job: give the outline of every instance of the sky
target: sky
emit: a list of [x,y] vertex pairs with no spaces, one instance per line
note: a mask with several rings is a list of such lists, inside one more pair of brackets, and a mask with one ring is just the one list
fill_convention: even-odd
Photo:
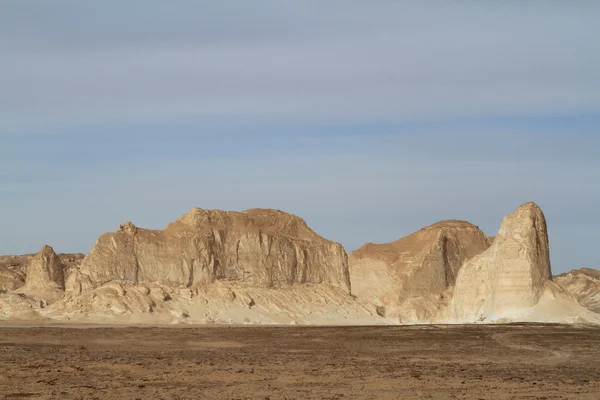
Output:
[[465,219],[479,226],[489,235],[495,235],[503,217],[524,202],[536,201],[548,219],[553,272],[558,273],[581,267],[600,268],[597,246],[600,210],[600,2],[588,1],[334,1],[145,1],[2,0],[0,8],[0,254],[32,253],[47,242],[60,252],[88,252],[99,235],[129,220],[142,227],[160,229],[193,207],[241,210],[257,207],[276,208],[299,215],[322,236],[342,243],[349,252],[367,242],[390,242],[442,219]]

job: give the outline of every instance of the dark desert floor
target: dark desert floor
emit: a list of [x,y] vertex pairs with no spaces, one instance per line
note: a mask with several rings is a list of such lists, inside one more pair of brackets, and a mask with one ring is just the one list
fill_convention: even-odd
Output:
[[6,327],[0,329],[0,399],[317,399],[392,399],[413,398],[438,399],[600,399],[600,329],[545,325],[513,325],[509,326],[333,327],[230,327],[158,328],[116,327],[112,328]]

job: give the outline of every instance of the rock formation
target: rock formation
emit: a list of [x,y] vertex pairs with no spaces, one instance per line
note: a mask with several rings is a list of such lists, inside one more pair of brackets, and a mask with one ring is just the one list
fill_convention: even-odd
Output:
[[554,282],[564,289],[567,292],[577,299],[579,303],[593,312],[600,313],[600,271],[587,268],[583,268],[578,270],[574,270],[554,277]]
[[187,288],[183,287],[175,288],[151,284],[132,285],[113,281],[75,296],[68,296],[40,311],[41,316],[57,320],[85,323],[155,323],[210,324],[214,323],[241,324],[300,324],[323,325],[389,324],[391,322],[382,318],[349,295],[346,289],[338,288],[323,284],[301,284],[277,288],[268,288],[256,287],[244,282],[218,280],[212,283],[198,287]]
[[12,291],[17,289],[25,284],[28,262],[34,256],[0,256],[0,291],[5,292]]
[[44,245],[38,254],[33,257],[29,262],[25,284],[21,287],[15,290],[16,293],[23,294],[36,301],[39,301],[40,307],[44,307],[60,298],[64,295],[65,282],[64,273],[65,267],[60,258],[50,246]]
[[[12,291],[24,287],[30,264],[37,259],[38,254],[27,254],[25,255],[18,255],[0,256],[0,291]],[[60,261],[64,266],[66,275],[70,269],[78,267],[84,258],[84,254],[76,253],[65,254],[58,254]]]
[[389,244],[367,244],[347,256],[342,246],[318,236],[301,218],[279,211],[263,209],[231,212],[195,208],[161,230],[140,229],[128,221],[115,232],[102,235],[80,265],[80,255],[56,255],[50,246],[44,246],[38,255],[0,257],[0,319],[46,319],[84,323],[146,323],[365,324],[458,322],[526,322],[600,323],[599,304],[600,272],[588,270],[575,271],[556,277],[557,283],[552,282],[546,221],[538,205],[527,203],[505,218],[495,239],[487,238],[478,227],[464,221],[442,221]]
[[504,218],[499,232],[490,248],[465,263],[459,272],[451,305],[453,317],[456,321],[473,322],[500,318],[536,305],[542,294],[545,283],[552,280],[549,253],[549,244],[545,217],[541,209],[535,203],[526,203]]
[[85,259],[79,269],[67,282],[67,288],[70,293],[79,293],[84,290],[94,288],[111,281],[117,281],[129,284],[153,283],[173,287],[190,287],[199,286],[219,280],[242,282],[258,287],[278,287],[303,283],[324,284],[350,291],[346,252],[341,245],[324,239],[311,230],[301,218],[280,211],[265,209],[254,209],[241,212],[229,212],[194,208],[169,225],[163,230],[150,230],[138,228],[129,222],[122,225],[117,232],[102,235]]
[[349,262],[352,291],[358,298],[380,307],[387,317],[404,322],[425,322],[435,318],[445,307],[458,273],[463,263],[488,248],[487,238],[483,232],[476,226],[464,221],[443,221],[427,227],[408,236],[387,244],[368,244],[349,254]]
[[65,285],[64,272],[64,266],[59,256],[54,251],[52,247],[44,245],[39,252],[31,261],[28,268],[27,276],[24,288],[28,290],[36,290],[55,289],[64,290]]
[[[254,209],[241,212],[228,212],[195,208],[161,230],[146,230],[125,222],[116,232],[102,235],[80,266],[71,268],[61,300],[48,302],[45,297],[34,296],[25,285],[19,298],[14,294],[0,295],[0,307],[9,308],[8,304],[21,304],[19,315],[25,315],[29,307],[38,318],[89,323],[241,323],[360,324],[390,323],[351,297],[346,253],[341,245],[324,239],[311,230],[301,218],[276,210]],[[31,280],[37,282],[40,274],[37,267],[32,269]]]
[[15,290],[24,285],[25,281],[26,274],[14,269],[6,267],[0,267],[0,292],[6,292]]

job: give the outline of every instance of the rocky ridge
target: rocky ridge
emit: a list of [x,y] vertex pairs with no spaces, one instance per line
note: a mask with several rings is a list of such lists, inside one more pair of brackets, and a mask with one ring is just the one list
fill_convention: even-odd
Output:
[[554,277],[554,282],[561,287],[567,292],[578,300],[579,303],[593,312],[600,313],[600,271],[583,267],[582,269],[574,270]]
[[464,221],[443,221],[424,228],[406,237],[387,244],[367,244],[347,256],[342,246],[323,238],[310,229],[301,218],[277,210],[261,209],[233,212],[195,208],[161,230],[142,229],[127,221],[117,231],[102,235],[82,262],[80,257],[55,254],[51,247],[45,245],[38,254],[18,257],[0,257],[0,319],[52,320],[88,323],[134,323],[345,324],[535,322],[600,323],[598,291],[600,271],[582,270],[560,275],[552,282],[546,221],[541,209],[535,203],[527,203],[505,217],[496,238],[488,237],[476,226]]
[[[309,228],[301,218],[277,210],[253,209],[242,212],[230,212],[195,208],[161,230],[140,229],[128,221],[116,231],[102,235],[80,266],[71,269],[59,301],[45,302],[41,308],[36,306],[37,298],[31,290],[21,290],[39,317],[65,321],[127,323],[143,322],[164,323],[309,323],[314,324],[387,323],[351,296],[346,253],[340,244],[324,239]],[[39,282],[43,274],[45,284],[56,283],[54,288],[60,290],[59,281],[46,275],[51,258],[45,248],[35,259],[47,260],[43,267],[34,261],[30,265],[31,281]]]
[[220,281],[246,282],[257,287],[279,287],[297,284],[327,284],[350,292],[350,283],[345,250],[340,244],[324,239],[311,230],[301,218],[277,210],[255,209],[239,212],[230,212],[195,208],[161,230],[141,229],[129,222],[120,226],[119,231],[102,235],[85,259],[78,270],[67,282],[67,290],[76,293],[116,280],[130,284],[151,283],[173,287],[192,287]]
[[438,222],[408,236],[387,244],[367,244],[349,254],[349,263],[353,294],[377,307],[384,309],[387,317],[400,322],[426,322],[434,319],[446,305],[462,264],[488,248],[487,238],[483,232],[476,226],[464,221],[451,220]]

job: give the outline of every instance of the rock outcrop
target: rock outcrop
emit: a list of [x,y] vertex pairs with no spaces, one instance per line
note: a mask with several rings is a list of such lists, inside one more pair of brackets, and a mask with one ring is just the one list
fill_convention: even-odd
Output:
[[596,313],[600,313],[600,271],[583,267],[582,269],[574,270],[554,277],[554,282],[564,289],[564,290],[577,299],[581,305]]
[[14,256],[0,256],[0,292],[7,292],[15,290],[24,285],[27,273],[28,262],[33,258],[33,255],[23,256]]
[[23,286],[15,290],[16,293],[25,295],[29,298],[39,302],[41,308],[63,297],[65,285],[65,267],[60,258],[50,246],[44,245],[38,254],[29,261],[26,280]]
[[129,222],[122,225],[117,232],[102,235],[76,272],[67,281],[67,292],[74,294],[114,281],[134,285],[151,283],[171,287],[197,287],[217,281],[242,282],[258,287],[279,287],[297,284],[325,284],[342,289],[349,293],[350,287],[346,253],[341,245],[322,238],[309,228],[301,218],[280,211],[267,209],[253,209],[242,212],[231,212],[194,208],[169,225],[163,230],[150,230],[139,228]]
[[31,261],[28,267],[27,277],[24,288],[28,290],[38,290],[53,289],[64,290],[65,286],[64,271],[64,266],[59,256],[54,251],[52,247],[44,245],[39,252]]
[[[24,255],[14,255],[0,256],[0,291],[14,291],[24,286],[25,284],[30,264],[37,259],[38,254],[28,254]],[[64,265],[65,279],[69,273],[70,269],[78,267],[86,255],[79,253],[62,253],[58,255],[60,262]]]
[[459,270],[465,261],[479,254],[488,248],[488,242],[485,234],[476,226],[464,221],[442,221],[391,243],[383,244],[367,244],[349,254],[349,263],[352,291],[358,298],[384,310],[387,317],[404,322],[425,322],[438,318],[438,314],[445,309]]
[[546,221],[542,211],[535,203],[528,203],[521,206],[514,212],[504,218],[501,227],[490,248],[465,263],[459,272],[451,304],[452,318],[458,322],[473,322],[500,319],[536,305],[542,295],[545,284],[552,279],[550,262],[549,245]]
[[26,274],[14,269],[6,267],[0,267],[0,292],[6,292],[15,290],[24,285],[25,281]]
[[47,245],[36,255],[0,257],[0,319],[49,320],[85,323],[154,323],[321,324],[334,325],[353,324],[515,322],[600,323],[599,304],[600,272],[591,270],[574,271],[556,277],[556,283],[552,281],[546,221],[540,207],[530,202],[504,218],[498,235],[491,240],[477,227],[465,221],[442,221],[389,244],[367,244],[347,256],[341,245],[323,238],[310,229],[302,219],[280,211],[264,209],[230,212],[195,208],[161,230],[141,229],[128,221],[115,232],[102,235],[82,262],[80,255],[58,255]]

